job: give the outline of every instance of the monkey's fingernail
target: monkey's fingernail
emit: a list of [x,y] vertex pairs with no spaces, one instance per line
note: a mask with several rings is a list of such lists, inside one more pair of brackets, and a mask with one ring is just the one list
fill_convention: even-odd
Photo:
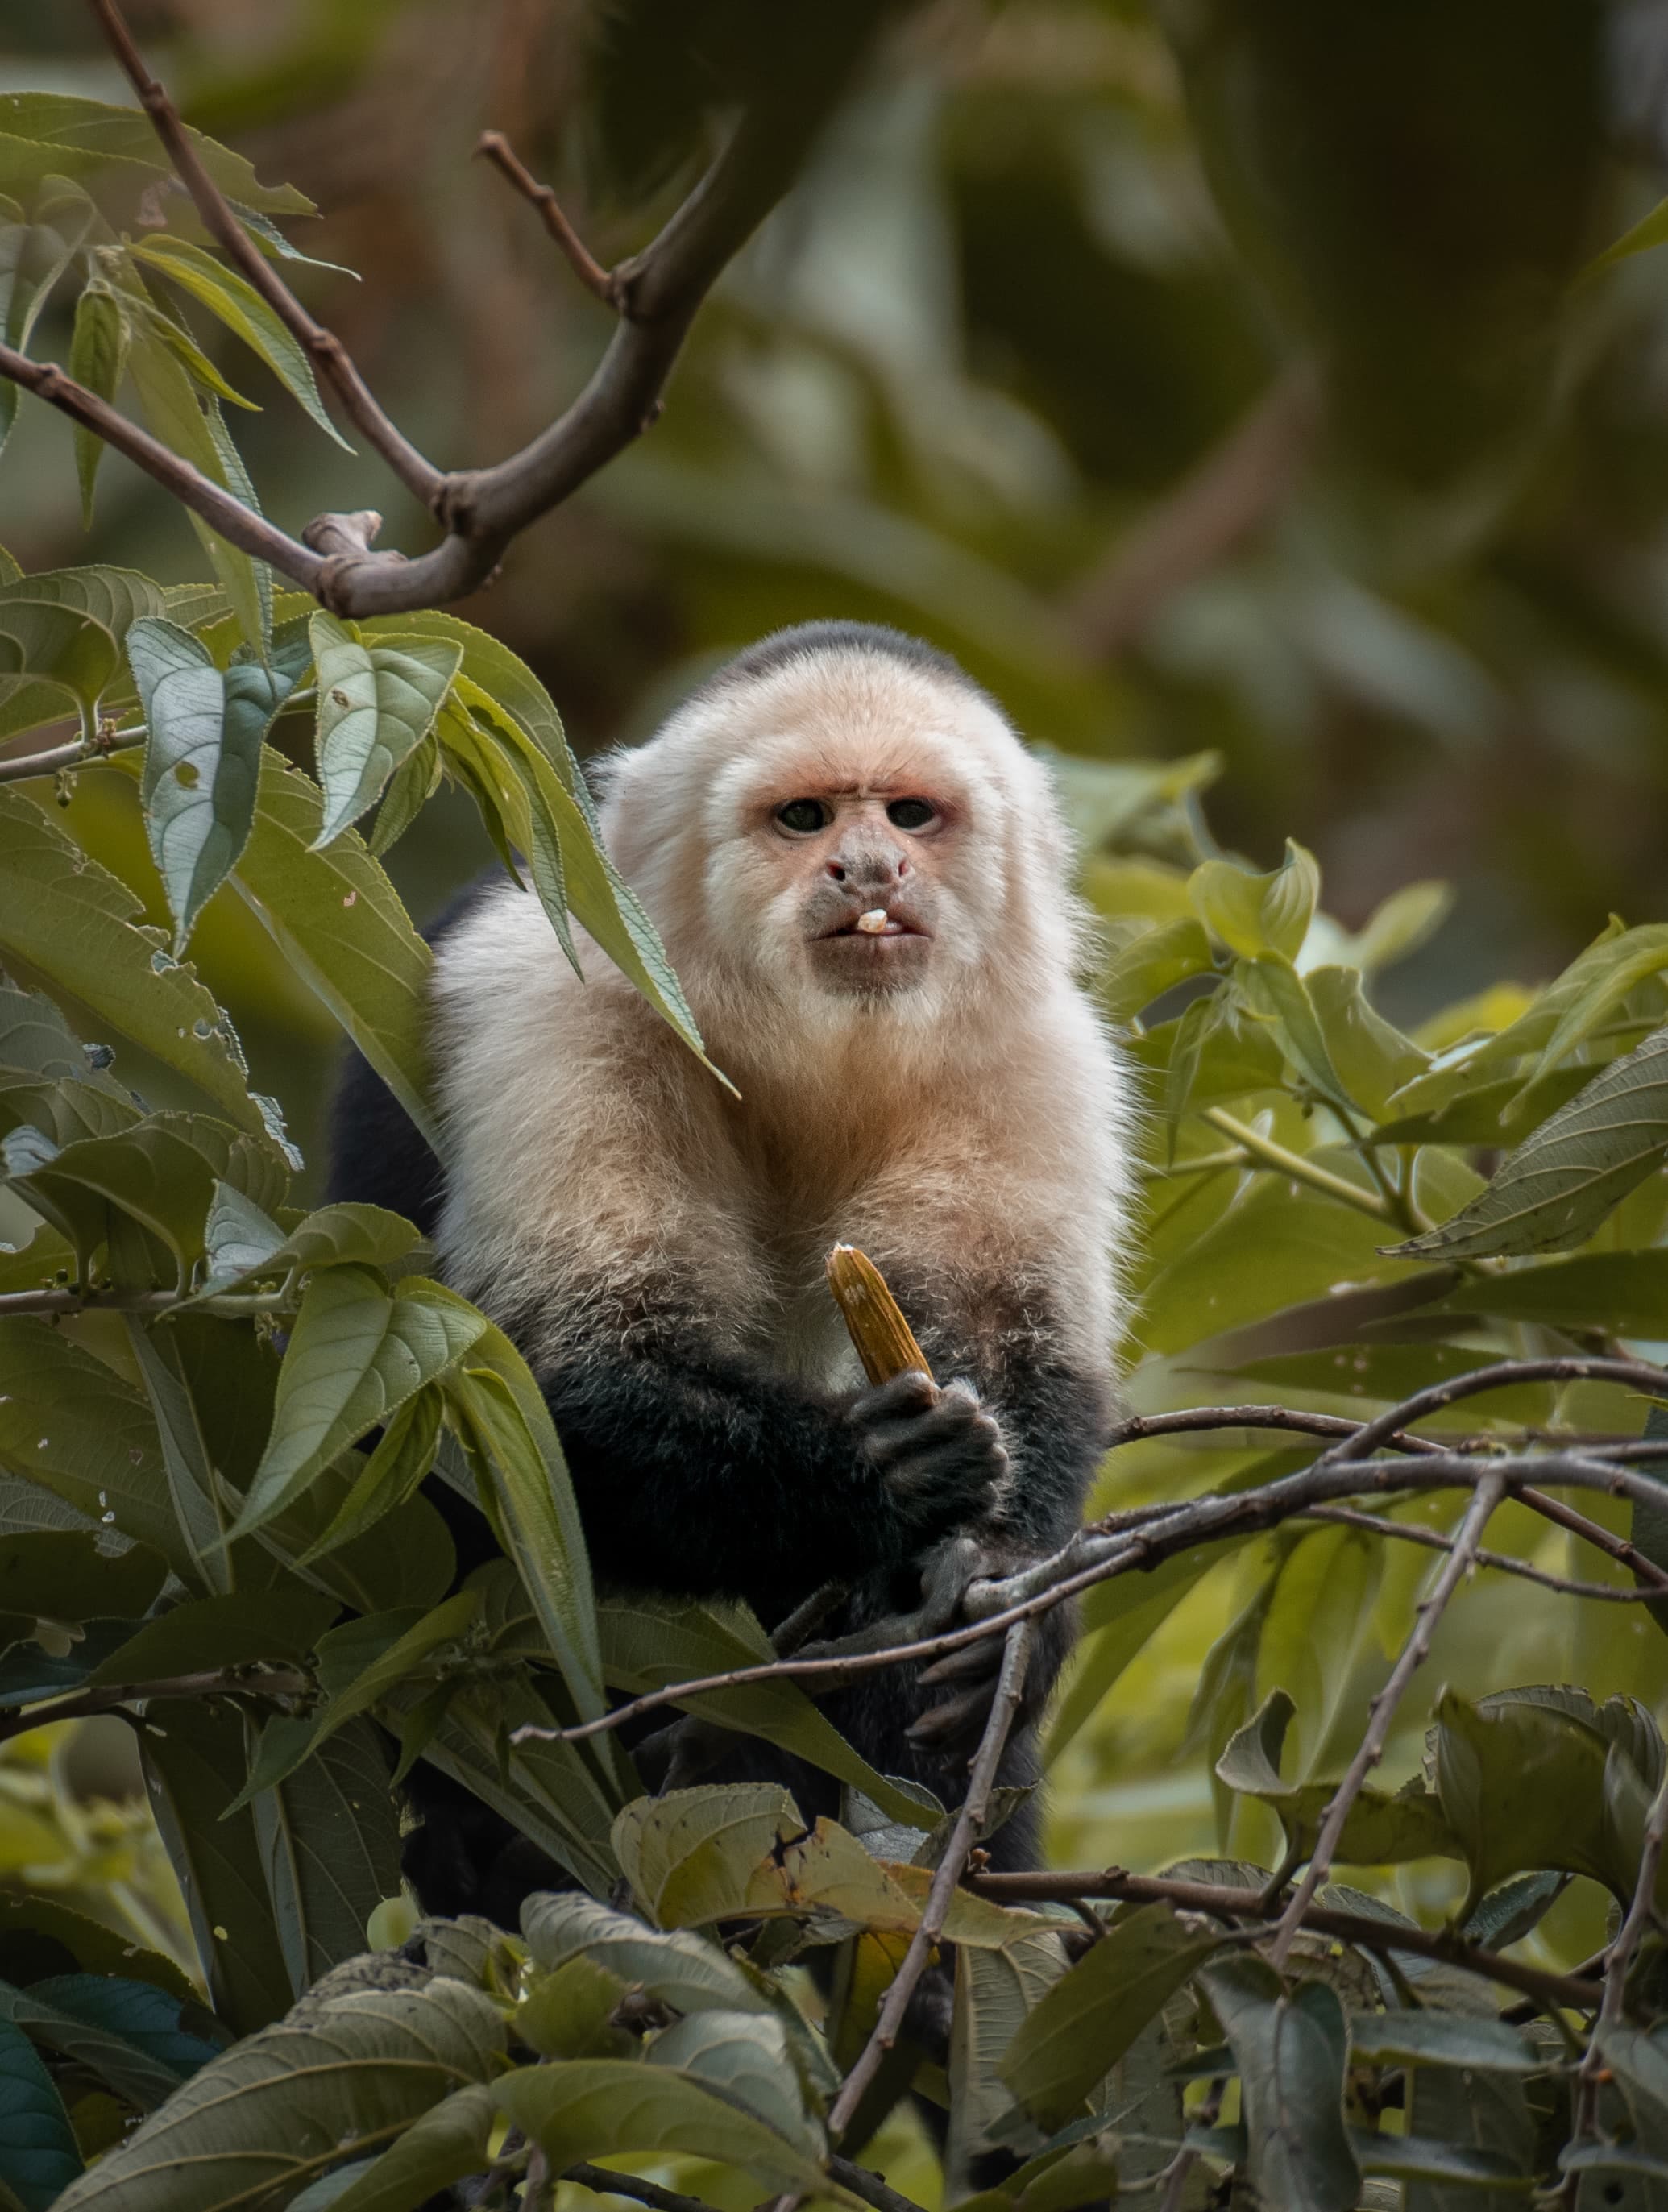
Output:
[[883,932],[889,921],[888,910],[883,907],[862,914],[856,918],[855,927],[864,933],[877,934]]

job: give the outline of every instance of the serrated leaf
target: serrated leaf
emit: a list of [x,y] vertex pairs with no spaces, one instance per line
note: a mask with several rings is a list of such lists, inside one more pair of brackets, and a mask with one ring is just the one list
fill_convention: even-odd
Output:
[[1247,2184],[1258,2198],[1288,2212],[1349,2212],[1356,2203],[1361,2174],[1341,2113],[1348,2044],[1343,2012],[1335,1991],[1319,1981],[1304,1981],[1289,1993],[1278,1976],[1261,1958],[1240,1955],[1204,1968],[1203,1978],[1240,2072],[1247,2144]]
[[71,711],[79,712],[84,729],[91,729],[99,702],[121,667],[121,641],[136,617],[161,614],[164,604],[160,588],[136,571],[94,566],[14,578],[0,586],[0,737],[10,736]]
[[[147,425],[163,443],[212,481],[249,505],[247,480],[227,466],[224,437],[217,435],[191,377],[161,336],[148,323],[130,325],[128,369]],[[270,580],[264,583],[251,557],[223,538],[192,509],[186,514],[234,610],[245,640],[258,652],[264,645],[270,611]]]
[[[165,179],[168,174],[167,159],[149,119],[139,108],[52,92],[27,91],[0,96],[0,132],[18,148],[45,149],[52,167],[68,174],[87,174],[107,164],[130,165]],[[309,215],[317,212],[312,203],[295,187],[262,185],[249,161],[188,125],[181,127],[221,191],[243,206],[267,215]],[[0,166],[0,189],[20,174],[16,168]]]
[[690,2074],[626,2060],[587,2060],[513,2070],[495,2086],[500,2110],[543,2149],[557,2170],[582,2159],[677,2151],[736,2166],[767,2187],[847,2201],[805,2150]]
[[1474,2017],[1432,2010],[1406,2009],[1352,2014],[1349,2025],[1353,2056],[1371,2063],[1400,2063],[1413,2065],[1446,2065],[1483,2071],[1527,2075],[1544,2069],[1545,2058],[1507,2023],[1489,2017]]
[[130,249],[136,258],[154,267],[186,290],[263,359],[325,434],[349,454],[355,450],[335,428],[319,398],[311,364],[304,349],[263,297],[246,280],[191,241],[164,233],[137,240]]
[[520,1925],[533,1961],[544,1972],[555,1975],[575,1959],[585,1959],[628,1985],[635,1986],[685,2014],[715,2008],[734,2011],[765,2011],[768,2006],[720,1946],[685,1930],[663,1932],[579,1892],[535,1893],[521,1906]]
[[350,1264],[316,1271],[303,1297],[280,1371],[272,1433],[233,1533],[249,1534],[277,1514],[349,1445],[388,1419],[404,1401],[450,1370],[490,1327],[484,1316],[440,1285],[414,1278],[392,1292],[377,1273],[362,1265]]
[[326,612],[311,617],[309,629],[318,674],[317,762],[325,808],[314,847],[327,846],[379,798],[392,772],[427,736],[462,661],[460,647],[410,638],[400,647],[364,645],[350,627]]
[[346,1263],[385,1268],[403,1258],[422,1242],[420,1232],[409,1222],[384,1208],[358,1201],[337,1201],[315,1210],[287,1233],[233,1186],[220,1183],[208,1213],[203,1238],[209,1265],[203,1296],[213,1296],[252,1279]]
[[1281,868],[1263,875],[1253,874],[1222,860],[1205,860],[1188,879],[1187,892],[1201,921],[1232,951],[1249,960],[1270,951],[1294,961],[1303,945],[1319,896],[1319,872],[1312,854],[1289,839]]
[[[445,1386],[454,1425],[472,1455],[482,1498],[491,1500],[503,1543],[516,1566],[581,1717],[595,1717],[605,1709],[598,1629],[588,1553],[565,1458],[543,1393],[519,1352],[503,1333],[488,1324],[471,1341],[464,1357],[446,1375]],[[471,1307],[462,1312],[482,1321]]]
[[[604,1598],[597,1607],[604,1675],[611,1686],[638,1694],[670,1684],[767,1663],[777,1655],[763,1632],[743,1609],[645,1596],[624,1600]],[[933,1826],[938,1814],[891,1782],[856,1751],[798,1686],[790,1680],[743,1685],[680,1701],[680,1706],[722,1725],[763,1738],[860,1790],[891,1820],[921,1832]]]
[[1396,1256],[1461,1259],[1566,1250],[1586,1242],[1626,1194],[1668,1158],[1668,1030],[1664,1028],[1628,1055],[1612,1062],[1507,1157],[1480,1194],[1441,1227],[1393,1248]]
[[69,2116],[45,2068],[25,2033],[8,2021],[0,2019],[0,2185],[9,2189],[25,2212],[53,2212],[64,2191],[82,2174],[83,2166]]
[[58,2212],[227,2212],[266,2191],[281,2201],[316,2174],[361,2150],[380,2149],[452,2091],[488,2080],[504,2049],[503,2022],[488,1997],[458,1982],[438,1978],[422,1987],[366,1990],[304,2003],[295,2016],[246,2039],[209,2065],[65,2194]]
[[682,1926],[722,1916],[757,1863],[804,1830],[794,1801],[779,1786],[761,1784],[670,1791],[655,1800],[640,1799],[622,1810],[614,1825],[614,1850],[635,1894],[652,1919],[664,1926]]
[[470,2085],[449,2094],[421,2117],[378,2159],[357,2172],[349,2187],[331,2198],[331,2212],[418,2212],[449,2185],[483,2170],[489,2163],[488,2143],[500,2111],[494,2090],[484,2085]]
[[179,966],[166,953],[160,933],[139,925],[142,906],[127,887],[69,840],[39,808],[12,790],[0,789],[0,955],[58,994],[86,1008],[97,1023],[130,1040],[201,1087],[240,1127],[264,1133],[265,1122],[251,1094],[221,1011],[190,968]]
[[1153,1904],[1121,1920],[1089,1949],[1032,2009],[999,2063],[1003,2078],[1044,2129],[1052,2131],[1074,2117],[1095,2087],[1122,2058],[1141,2032],[1219,1946],[1219,1940],[1188,1931],[1167,1905]]
[[270,747],[264,749],[254,829],[232,881],[274,936],[293,970],[309,984],[432,1145],[438,1136],[428,1101],[423,1038],[432,955],[417,933],[390,880],[354,831],[343,832],[325,852],[315,849],[322,817],[322,797],[316,786]]
[[[125,319],[112,288],[101,283],[88,283],[77,301],[68,362],[70,377],[107,403],[113,402],[124,373],[128,341]],[[96,475],[106,447],[105,441],[94,432],[77,423],[73,434],[84,531],[92,529]]]
[[150,618],[136,623],[128,634],[127,653],[149,728],[141,790],[148,839],[175,920],[175,952],[182,952],[199,911],[239,862],[253,824],[263,741],[267,730],[306,665],[310,652],[304,633],[284,651],[276,640],[270,662],[246,661],[220,671],[200,641],[172,622]]

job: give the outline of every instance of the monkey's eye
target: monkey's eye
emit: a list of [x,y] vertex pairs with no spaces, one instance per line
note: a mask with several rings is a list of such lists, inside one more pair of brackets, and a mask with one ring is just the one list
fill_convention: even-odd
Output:
[[931,801],[919,798],[906,798],[891,802],[886,809],[889,820],[895,826],[907,830],[918,830],[926,827],[937,817],[937,810]]
[[822,801],[814,799],[798,799],[785,803],[776,811],[775,819],[785,829],[797,835],[810,835],[823,827],[829,818],[829,811]]

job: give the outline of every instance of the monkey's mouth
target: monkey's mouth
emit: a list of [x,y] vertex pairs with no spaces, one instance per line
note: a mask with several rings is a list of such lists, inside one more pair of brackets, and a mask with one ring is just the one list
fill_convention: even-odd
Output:
[[906,914],[893,908],[877,907],[856,915],[851,915],[819,933],[818,941],[853,940],[858,943],[867,941],[876,945],[902,938],[925,939],[930,934]]

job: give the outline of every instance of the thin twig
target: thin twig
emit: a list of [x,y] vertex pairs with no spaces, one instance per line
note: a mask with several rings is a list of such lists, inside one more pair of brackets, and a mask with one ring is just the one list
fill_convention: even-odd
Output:
[[[1578,2073],[1572,2142],[1579,2142],[1593,2132],[1598,2087],[1605,2069],[1604,2033],[1624,2021],[1627,1974],[1647,1927],[1657,1918],[1657,1888],[1668,1823],[1668,1771],[1665,1774],[1647,1814],[1640,1864],[1629,1906],[1616,1935],[1603,1955],[1604,1990],[1599,2015]],[[1575,2189],[1566,2189],[1565,2194],[1571,2205],[1578,2201]],[[1572,2172],[1568,2180],[1578,2184],[1579,2175]]]
[[1479,1483],[1432,1589],[1416,1607],[1414,1626],[1383,1687],[1370,1703],[1368,1726],[1327,1807],[1308,1865],[1281,1919],[1271,1954],[1273,1965],[1282,1967],[1310,1904],[1328,1876],[1350,1811],[1370,1771],[1381,1761],[1394,1715],[1415,1672],[1428,1656],[1434,1632],[1450,1599],[1473,1565],[1487,1522],[1507,1493],[1506,1478],[1490,1470]]
[[[1364,1424],[1354,1437],[1324,1455],[1323,1464],[1368,1457],[1383,1447],[1392,1435],[1465,1398],[1515,1385],[1538,1382],[1608,1381],[1659,1396],[1668,1392],[1668,1373],[1647,1363],[1626,1358],[1570,1357],[1500,1362],[1458,1374],[1414,1394],[1402,1404]],[[1668,1444],[1661,1455],[1668,1460]]]
[[250,237],[213,179],[163,85],[150,73],[129,31],[117,0],[91,0],[92,9],[206,228],[238,271],[264,299],[311,356],[348,418],[423,506],[432,508],[446,479],[408,441],[379,406],[339,339],[306,311]]
[[0,758],[0,783],[22,781],[55,775],[102,761],[115,754],[144,744],[148,732],[142,727],[136,731],[114,732],[107,736],[74,739],[48,749]]
[[[1516,1557],[1481,1548],[1474,1555],[1477,1567],[1507,1573],[1561,1594],[1601,1601],[1635,1603],[1647,1600],[1653,1593],[1646,1588],[1579,1580],[1558,1576]],[[1443,1553],[1452,1552],[1454,1538],[1420,1523],[1398,1522],[1338,1505],[1320,1505],[1307,1509],[1299,1518],[1350,1526],[1383,1538],[1398,1540]]]
[[1205,1496],[1166,1511],[1125,1535],[1086,1530],[1056,1553],[1002,1580],[970,1584],[963,1608],[977,1615],[967,1626],[932,1636],[887,1641],[907,1625],[895,1620],[793,1658],[669,1684],[628,1702],[594,1719],[558,1729],[527,1723],[513,1733],[512,1741],[577,1741],[614,1729],[661,1705],[761,1680],[802,1678],[822,1687],[856,1673],[947,1655],[1049,1610],[1084,1589],[1136,1569],[1148,1569],[1201,1542],[1223,1540],[1278,1526],[1310,1506],[1368,1494],[1476,1488],[1486,1479],[1500,1478],[1508,1489],[1533,1479],[1659,1505],[1660,1485],[1623,1465],[1579,1454],[1516,1455],[1484,1462],[1465,1452],[1438,1451],[1404,1459],[1366,1464],[1322,1462],[1256,1489]]
[[1394,1208],[1380,1194],[1370,1192],[1265,1136],[1218,1107],[1206,1107],[1199,1117],[1271,1168],[1386,1223],[1395,1223]]
[[713,2212],[711,2205],[699,2197],[677,2192],[630,2173],[618,2172],[586,2161],[563,2168],[561,2178],[599,2193],[622,2196],[652,2208],[654,2212]]
[[1525,1486],[1514,1492],[1517,1501],[1544,1519],[1562,1528],[1629,1568],[1647,1591],[1668,1593],[1668,1572],[1645,1557],[1631,1541],[1618,1536],[1560,1500],[1550,1498],[1536,1487]]
[[[1305,1912],[1304,1925],[1311,1931],[1380,1954],[1407,1954],[1461,1967],[1531,1997],[1541,2007],[1592,2009],[1603,1994],[1597,1980],[1548,1972],[1489,1950],[1450,1930],[1426,1931],[1370,1916],[1313,1904]],[[1040,1873],[973,1873],[964,1879],[970,1892],[1005,1905],[1103,1898],[1141,1903],[1167,1901],[1185,1910],[1246,1923],[1273,1920],[1259,1889],[1136,1875],[1115,1867],[1108,1869]]]
[[923,2212],[920,2205],[889,2185],[882,2176],[835,2153],[827,2160],[829,2177],[875,2208],[875,2212]]
[[184,505],[203,517],[220,536],[245,553],[264,561],[309,592],[316,590],[325,564],[318,556],[242,503],[235,496],[51,362],[38,362],[0,343],[0,373],[89,429],[153,477]]
[[482,131],[474,152],[491,162],[522,197],[537,209],[546,228],[585,288],[605,305],[618,307],[613,276],[593,258],[561,208],[553,188],[538,181],[519,159],[505,134],[494,129]]
[[294,1669],[271,1669],[264,1673],[229,1668],[186,1674],[153,1680],[106,1685],[83,1690],[54,1701],[0,1712],[0,1741],[4,1741],[40,1728],[149,1701],[205,1698],[215,1696],[255,1696],[275,1698],[303,1696],[313,1687],[310,1677]]
[[1226,437],[1119,539],[1107,559],[1080,583],[1067,609],[1068,620],[1083,648],[1098,657],[1113,659],[1129,648],[1175,593],[1223,561],[1272,514],[1295,483],[1310,451],[1319,417],[1318,384],[1312,369],[1301,364],[1279,376]]
[[[1255,1402],[1241,1406],[1186,1408],[1163,1413],[1131,1416],[1116,1425],[1108,1440],[1108,1449],[1160,1436],[1232,1428],[1268,1428],[1319,1437],[1350,1438],[1356,1435],[1364,1424],[1347,1417]],[[1440,1450],[1442,1447],[1433,1440],[1397,1432],[1384,1440],[1390,1447],[1411,1452]]]
[[1010,1629],[991,1711],[973,1766],[967,1796],[958,1814],[931,1886],[920,1920],[883,2003],[872,2033],[842,2086],[827,2119],[829,2136],[837,2142],[848,2128],[869,2087],[901,2033],[907,2008],[943,1930],[953,1895],[985,1818],[998,1766],[1020,1705],[1032,1634],[1029,1622],[1019,1622]]
[[218,1297],[191,1298],[173,1291],[128,1291],[102,1289],[90,1291],[76,1286],[44,1286],[39,1289],[0,1293],[0,1317],[33,1315],[47,1316],[112,1311],[158,1315],[173,1312],[189,1305],[191,1310],[228,1318],[282,1311],[294,1301],[288,1293],[227,1293]]

